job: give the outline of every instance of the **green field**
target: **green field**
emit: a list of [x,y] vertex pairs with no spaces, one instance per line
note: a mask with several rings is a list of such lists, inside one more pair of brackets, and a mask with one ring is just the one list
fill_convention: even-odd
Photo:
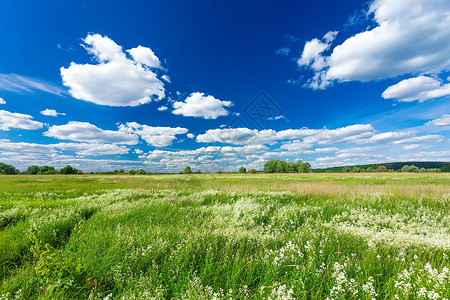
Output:
[[450,176],[446,174],[390,173],[371,174],[288,174],[284,175],[248,174],[154,175],[0,176],[0,299],[355,299],[450,299]]

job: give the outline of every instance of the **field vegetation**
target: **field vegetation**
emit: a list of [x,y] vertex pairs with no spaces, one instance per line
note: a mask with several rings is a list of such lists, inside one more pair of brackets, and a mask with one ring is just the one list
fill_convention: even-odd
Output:
[[450,299],[450,176],[443,173],[403,173],[281,174],[241,173],[237,174],[130,175],[28,175],[0,176],[0,299]]

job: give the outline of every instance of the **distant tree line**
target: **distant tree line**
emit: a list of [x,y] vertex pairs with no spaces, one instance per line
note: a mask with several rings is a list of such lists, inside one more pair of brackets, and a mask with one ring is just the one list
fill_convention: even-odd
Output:
[[397,170],[389,169],[387,169],[385,165],[381,165],[377,167],[370,167],[364,168],[356,166],[350,167],[349,166],[343,167],[341,172],[348,173],[360,173],[364,172],[368,173],[375,172],[379,173],[382,172],[415,172],[419,173],[432,172],[442,172],[442,170],[438,168],[432,168],[428,169],[424,168],[420,168],[414,165],[405,165],[401,168]]
[[295,162],[290,162],[278,159],[269,159],[264,165],[263,172],[266,173],[307,173],[311,172],[311,167],[310,163],[306,162],[303,162],[300,160],[294,163]]
[[69,165],[63,168],[58,171],[53,167],[49,166],[42,166],[40,167],[35,165],[28,167],[26,171],[21,172],[16,168],[14,166],[3,163],[0,162],[0,175],[11,175],[22,174],[37,175],[60,174],[83,174],[83,172]]

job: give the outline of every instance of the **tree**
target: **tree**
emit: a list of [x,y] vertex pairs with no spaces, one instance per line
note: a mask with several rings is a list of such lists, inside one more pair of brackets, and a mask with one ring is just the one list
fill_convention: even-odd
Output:
[[34,175],[38,174],[40,168],[38,166],[34,165],[33,165],[29,167],[28,167],[25,173],[28,174]]
[[376,170],[376,172],[387,172],[387,168],[385,166],[381,165],[382,166],[378,166]]
[[183,172],[183,174],[191,174],[192,172],[190,166],[187,165],[184,169]]
[[195,172],[195,174],[202,174],[201,170],[199,169],[198,168]]
[[129,175],[135,175],[136,173],[137,172],[133,169],[130,169],[128,172]]
[[243,167],[240,167],[238,172],[241,173],[246,173],[247,169],[246,171],[246,168],[242,166]]
[[400,170],[400,172],[419,172],[419,168],[413,165],[409,166],[410,165],[407,165],[403,166]]
[[140,169],[137,173],[143,175],[141,174],[146,174],[146,171],[144,169]]
[[343,166],[342,172],[347,172],[345,173],[350,172],[351,172],[351,168],[349,166],[345,166],[344,168]]
[[263,172],[266,173],[275,173],[275,162],[277,162],[273,159],[271,159],[267,161],[264,165]]
[[248,170],[248,173],[254,173],[258,172],[254,169],[252,168]]
[[119,174],[123,174],[124,173],[124,169],[120,169],[118,172]]
[[48,166],[44,166],[40,167],[38,173],[36,174],[40,175],[43,175],[56,174],[57,172],[54,167]]
[[19,172],[14,166],[2,163],[0,163],[0,174],[5,175],[13,175],[21,173]]
[[62,174],[77,174],[78,172],[78,170],[74,168],[69,165],[67,165],[67,166],[59,170],[61,171],[58,171]]
[[311,172],[311,167],[310,163],[306,162],[299,164],[298,172],[301,173],[307,173]]
[[373,167],[369,167],[364,171],[371,173],[369,172],[374,172],[375,171]]
[[351,172],[354,173],[360,173],[361,172],[361,168],[357,167],[352,167]]
[[284,162],[278,159],[277,158],[275,165],[275,173],[285,173],[285,166]]

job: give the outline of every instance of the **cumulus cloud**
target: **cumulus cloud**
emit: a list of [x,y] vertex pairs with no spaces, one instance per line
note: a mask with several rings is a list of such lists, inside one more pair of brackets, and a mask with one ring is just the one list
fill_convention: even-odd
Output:
[[31,130],[41,129],[43,127],[43,123],[36,121],[32,120],[33,117],[29,115],[18,113],[13,113],[4,110],[0,110],[0,130],[8,131],[12,128]]
[[6,104],[6,101],[2,98],[0,96],[0,104]]
[[332,42],[335,38],[338,33],[337,31],[330,31],[320,40],[316,38],[310,41],[306,42],[301,56],[296,63],[300,66],[310,66],[314,70],[320,70],[326,67],[325,57],[321,55],[325,51],[330,48]]
[[[436,74],[450,69],[450,2],[445,0],[375,0],[371,3],[368,14],[378,26],[354,35],[332,49],[332,53],[323,60],[319,56],[326,48],[326,43],[317,41],[310,45],[312,50],[306,53],[304,63],[308,62],[315,73],[313,78],[308,83],[313,88],[324,88],[334,81],[368,81],[394,77],[405,74]],[[319,58],[319,63],[315,65],[311,64],[315,57]]]
[[244,164],[261,167],[263,163],[261,159],[262,154],[266,152],[268,148],[262,145],[248,145],[240,147],[222,146],[224,147],[214,146],[203,147],[193,150],[170,151],[164,150],[154,150],[143,156],[147,159],[145,163],[153,166],[168,170],[178,170],[188,163],[191,167],[201,167],[203,171],[234,170],[237,165],[244,165]]
[[136,106],[150,102],[154,99],[158,100],[163,98],[165,95],[164,85],[158,76],[154,68],[160,68],[159,60],[150,48],[140,46],[126,51],[131,55],[132,59],[128,58],[119,45],[109,38],[96,34],[90,34],[83,40],[85,49],[98,61],[98,64],[79,64],[72,62],[68,68],[61,67],[61,75],[64,85],[70,88],[69,91],[72,96],[77,99],[92,102],[99,105],[118,106]]
[[124,144],[129,145],[134,145],[138,143],[138,135],[128,133],[121,131],[103,130],[92,124],[85,122],[72,121],[65,125],[59,125],[51,126],[43,135],[63,140],[70,140],[79,142],[96,143]]
[[433,120],[426,123],[426,125],[439,126],[449,126],[450,124],[450,114],[445,114],[438,118]]
[[67,151],[74,151],[77,155],[86,156],[93,156],[114,155],[127,154],[130,150],[125,146],[121,146],[114,144],[107,144],[75,143],[57,143],[59,144],[50,145],[52,147]]
[[191,133],[189,133],[188,132],[187,137],[191,139],[195,137],[195,135]]
[[224,101],[217,99],[210,95],[206,96],[204,93],[196,92],[191,94],[186,98],[184,102],[177,101],[172,104],[174,109],[172,112],[173,114],[186,116],[199,117],[206,119],[215,119],[221,116],[226,116],[230,113],[223,107],[229,107],[233,105],[233,103],[229,101]]
[[386,99],[395,99],[400,102],[408,102],[417,101],[422,102],[431,99],[439,98],[444,97],[450,95],[450,83],[445,84],[440,80],[431,77],[425,76],[419,76],[417,77],[403,80],[395,85],[389,87],[383,92],[382,97]]
[[213,143],[218,142],[223,143],[234,144],[236,145],[248,143],[250,139],[258,134],[258,130],[253,130],[246,128],[227,128],[223,129],[212,129],[208,130],[203,134],[197,136],[196,141],[202,143]]
[[310,129],[306,128],[298,129],[291,129],[276,131],[271,129],[263,130],[253,130],[246,128],[233,128],[211,129],[202,134],[197,136],[197,142],[211,143],[218,142],[238,145],[247,144],[271,144],[278,141],[303,139],[300,141],[294,141],[292,147],[287,144],[283,145],[281,149],[289,149],[300,148],[305,149],[306,145],[312,146],[314,144],[329,144],[344,141],[355,141],[368,138],[374,135],[374,128],[369,124],[357,124],[335,129]]
[[161,68],[160,60],[159,59],[150,48],[140,46],[137,47],[126,51],[133,57],[134,61],[145,65],[151,68]]
[[60,113],[55,111],[57,110],[49,109],[45,109],[45,110],[40,112],[42,115],[49,116],[57,117],[59,115],[65,115],[65,113]]
[[157,110],[160,111],[165,111],[169,108],[166,106],[160,106],[160,108],[159,106]]
[[416,133],[416,131],[410,130],[405,131],[394,132],[392,131],[376,134],[374,135],[369,138],[356,141],[359,143],[365,144],[370,143],[389,143],[413,137]]
[[138,135],[149,144],[156,147],[164,147],[172,144],[175,139],[176,141],[176,135],[184,134],[188,132],[188,129],[179,127],[171,128],[173,127],[154,127],[146,125],[139,124],[135,122],[130,122],[125,125],[119,125],[119,131]]

